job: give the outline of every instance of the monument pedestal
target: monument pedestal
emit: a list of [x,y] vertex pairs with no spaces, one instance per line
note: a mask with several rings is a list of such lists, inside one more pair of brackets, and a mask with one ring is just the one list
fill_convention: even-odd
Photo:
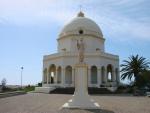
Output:
[[99,104],[94,102],[94,100],[90,98],[90,96],[88,94],[88,84],[87,80],[88,81],[87,77],[88,73],[88,66],[86,64],[80,63],[82,64],[76,64],[75,67],[75,91],[72,99],[70,100],[61,107],[66,108],[76,108],[91,109],[99,109]]

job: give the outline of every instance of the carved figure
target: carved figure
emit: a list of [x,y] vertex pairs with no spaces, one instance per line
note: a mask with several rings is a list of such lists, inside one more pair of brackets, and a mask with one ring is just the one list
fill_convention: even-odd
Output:
[[83,39],[80,39],[80,43],[77,39],[77,45],[78,51],[79,63],[83,63],[84,59],[84,46]]

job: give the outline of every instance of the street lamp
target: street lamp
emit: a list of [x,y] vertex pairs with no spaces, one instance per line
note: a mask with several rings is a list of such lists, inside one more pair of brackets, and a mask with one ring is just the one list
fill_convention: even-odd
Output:
[[22,88],[22,79],[23,69],[25,68],[21,67],[21,90]]

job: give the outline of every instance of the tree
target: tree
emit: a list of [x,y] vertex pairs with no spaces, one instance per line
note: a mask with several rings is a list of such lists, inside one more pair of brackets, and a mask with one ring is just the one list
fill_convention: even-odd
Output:
[[42,82],[39,82],[38,85],[38,87],[41,87],[42,86]]
[[139,79],[137,81],[137,86],[140,87],[146,86],[150,88],[150,70],[143,70],[140,74]]
[[3,91],[6,87],[6,84],[7,82],[5,78],[3,78],[1,82],[2,88]]
[[121,69],[122,67],[121,72],[122,72],[121,79],[123,80],[127,78],[127,79],[131,80],[133,76],[135,78],[135,82],[134,80],[135,86],[138,80],[139,78],[140,80],[140,75],[143,71],[144,70],[148,70],[149,68],[150,61],[149,63],[146,59],[147,58],[141,57],[138,56],[140,55],[133,56],[133,55],[129,57],[129,60],[123,60],[123,62],[125,63],[121,64]]

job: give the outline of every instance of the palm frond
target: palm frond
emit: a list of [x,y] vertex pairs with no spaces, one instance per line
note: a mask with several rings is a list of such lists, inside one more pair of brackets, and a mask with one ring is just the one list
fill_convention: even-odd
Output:
[[124,80],[126,78],[130,80],[133,78],[131,77],[135,77],[135,78],[139,76],[139,73],[143,71],[144,70],[146,70],[150,68],[150,66],[149,68],[150,62],[147,60],[145,60],[147,59],[143,57],[139,57],[139,55],[134,55],[136,56],[132,55],[129,57],[128,56],[128,60],[123,60],[123,64],[119,65],[121,66],[121,71],[119,72],[122,72],[121,79]]

